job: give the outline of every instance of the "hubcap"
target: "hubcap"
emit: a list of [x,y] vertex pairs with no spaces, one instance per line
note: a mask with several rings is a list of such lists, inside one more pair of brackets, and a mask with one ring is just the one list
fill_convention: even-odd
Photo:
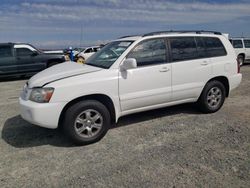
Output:
[[217,108],[221,101],[222,95],[221,89],[217,87],[214,87],[210,89],[207,95],[207,102],[209,106],[209,107],[213,108]]
[[74,127],[77,134],[82,137],[86,138],[90,138],[93,137],[99,133],[103,125],[103,118],[101,114],[97,111],[92,109],[88,109],[79,114],[76,119],[74,123]]

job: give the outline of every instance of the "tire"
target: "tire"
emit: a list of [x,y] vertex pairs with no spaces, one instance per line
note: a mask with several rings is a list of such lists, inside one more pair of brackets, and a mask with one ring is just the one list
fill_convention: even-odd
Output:
[[241,67],[242,65],[243,67],[244,61],[244,56],[242,55],[238,55],[238,61]]
[[224,85],[219,81],[215,80],[208,82],[204,88],[199,98],[198,103],[200,110],[204,113],[213,113],[217,111],[221,108],[224,103],[226,94],[226,90]]
[[78,57],[77,62],[78,63],[84,64],[85,63],[85,59],[82,57]]
[[52,63],[48,63],[48,67],[51,67],[59,63],[57,62],[50,62]]
[[93,100],[85,100],[87,101],[82,101],[75,104],[69,107],[64,115],[63,128],[65,133],[75,144],[80,145],[86,145],[94,143],[100,140],[104,137],[108,130],[111,124],[110,114],[107,108],[101,103],[97,101]]

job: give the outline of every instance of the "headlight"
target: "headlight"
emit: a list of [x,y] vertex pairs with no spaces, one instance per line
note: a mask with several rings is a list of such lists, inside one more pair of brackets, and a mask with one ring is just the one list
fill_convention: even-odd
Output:
[[54,89],[55,88],[33,88],[30,95],[29,100],[39,103],[48,103],[50,100],[52,96]]

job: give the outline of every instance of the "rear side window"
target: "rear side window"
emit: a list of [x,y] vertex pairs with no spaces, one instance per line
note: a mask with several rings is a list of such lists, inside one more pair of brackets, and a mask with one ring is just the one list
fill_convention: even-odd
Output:
[[204,44],[203,39],[202,37],[196,37],[195,40],[196,40],[197,50],[198,58],[204,58],[208,57],[208,55]]
[[18,56],[30,56],[34,53],[32,51],[26,48],[16,48],[17,57]]
[[157,64],[166,63],[166,48],[165,39],[151,39],[149,40],[143,41],[136,46],[129,54],[127,57],[128,58],[135,58],[137,61],[137,65],[139,66],[143,66]]
[[202,37],[202,39],[204,43],[205,49],[206,47],[206,52],[208,57],[212,57],[223,56],[227,54],[227,53],[221,41],[219,40],[221,39],[210,37]]
[[11,47],[9,46],[0,46],[0,58],[3,57],[11,57],[12,55]]
[[245,49],[246,48],[250,48],[250,40],[244,40]]
[[243,48],[242,40],[233,40],[232,43],[234,48]]
[[198,58],[197,50],[196,45],[194,38],[195,37],[175,37],[173,38],[169,38],[170,42],[171,49],[172,53],[172,61],[180,61],[194,59]]

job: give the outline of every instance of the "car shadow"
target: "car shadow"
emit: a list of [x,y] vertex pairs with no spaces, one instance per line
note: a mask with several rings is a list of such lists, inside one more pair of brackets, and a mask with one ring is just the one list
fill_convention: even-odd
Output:
[[195,104],[190,103],[188,104],[184,104],[168,107],[143,112],[137,113],[131,115],[125,116],[120,118],[117,124],[113,125],[112,128],[117,128],[130,125],[137,123],[160,118],[174,115],[179,114],[200,114],[202,113],[198,111],[196,106],[195,105]]
[[[14,147],[19,148],[26,148],[39,146],[46,145],[52,145],[58,147],[76,147],[63,133],[60,128],[55,130],[43,128],[38,126],[33,125],[23,120],[20,115],[18,115],[8,119],[5,123],[2,130],[2,139],[7,143]],[[121,118],[117,124],[112,126],[112,128],[119,128],[125,126],[133,125],[135,123],[142,122],[163,117],[169,116],[177,114],[201,114],[198,112],[193,104],[185,104],[183,105],[179,105],[177,106],[158,109],[126,116]]]
[[26,148],[45,145],[52,145],[60,147],[70,147],[75,146],[66,138],[65,137],[60,129],[54,129],[56,130],[43,128],[29,123],[22,119],[20,115],[18,115],[8,119],[5,123],[2,130],[2,139],[7,143],[17,148]]

